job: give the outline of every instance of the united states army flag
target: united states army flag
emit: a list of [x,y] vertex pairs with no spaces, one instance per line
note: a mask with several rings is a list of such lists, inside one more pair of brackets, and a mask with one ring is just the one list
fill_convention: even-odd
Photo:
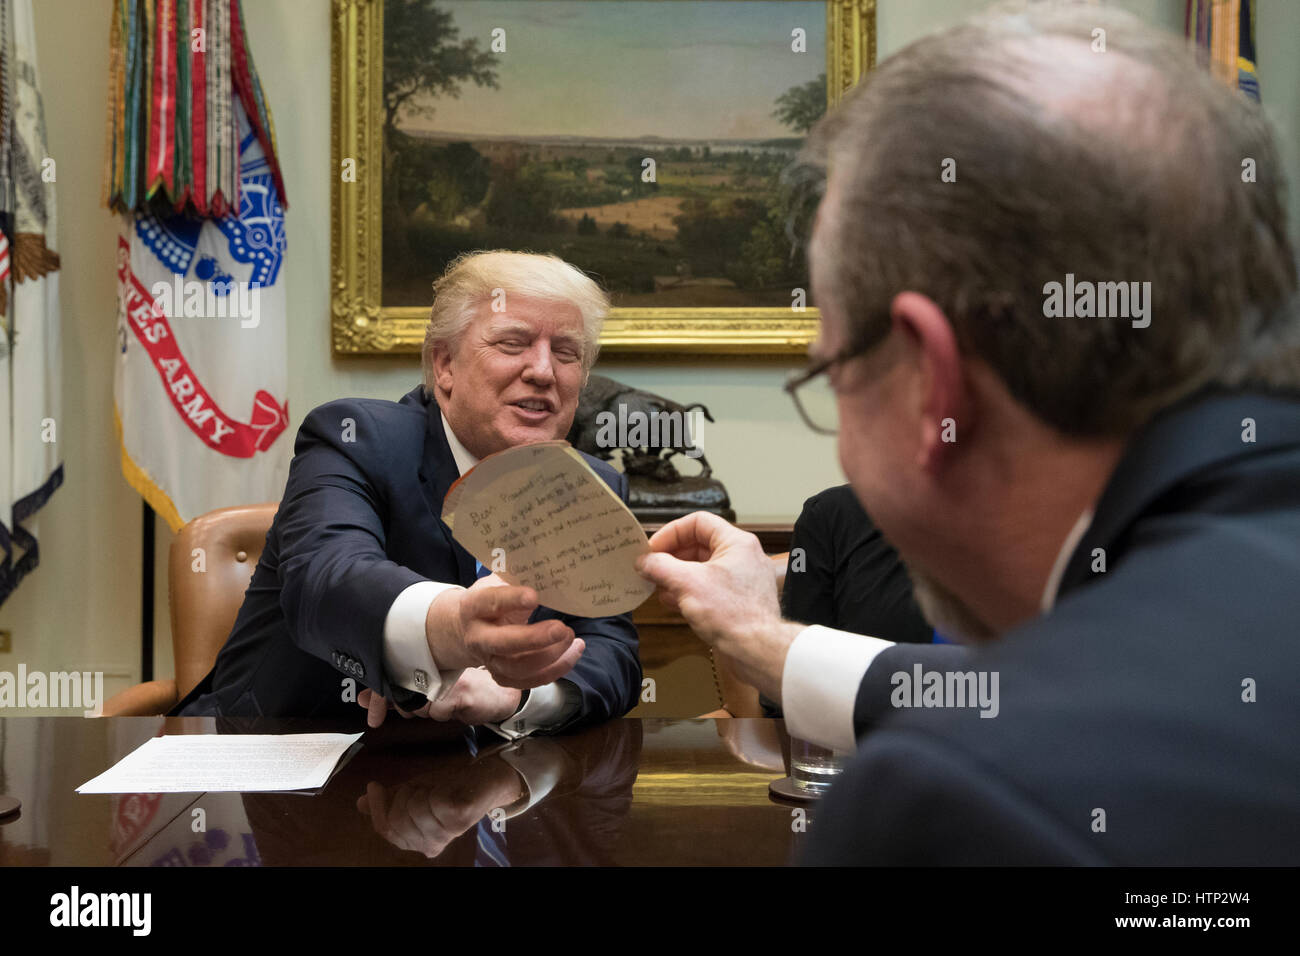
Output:
[[192,518],[219,507],[276,500],[282,494],[290,452],[290,439],[282,435],[288,423],[285,293],[282,266],[286,245],[284,215],[273,173],[239,100],[234,100],[239,162],[238,213],[216,219],[138,211],[124,215],[117,246],[118,303],[115,408],[125,478],[175,530]]
[[39,562],[37,513],[63,481],[60,405],[60,327],[54,184],[57,170],[48,154],[38,76],[31,0],[0,1],[0,604]]

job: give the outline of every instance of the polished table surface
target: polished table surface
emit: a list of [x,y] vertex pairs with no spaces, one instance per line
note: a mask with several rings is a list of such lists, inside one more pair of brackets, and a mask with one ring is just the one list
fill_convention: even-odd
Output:
[[361,728],[328,721],[143,717],[96,719],[69,717],[0,718],[0,792],[22,800],[20,817],[0,824],[0,866],[124,866],[555,865],[781,865],[796,857],[816,814],[769,797],[768,782],[783,775],[789,743],[781,721],[768,719],[618,719],[575,734],[530,738],[508,745],[487,730],[395,716],[362,737],[362,745],[318,794],[220,793],[81,795],[74,789],[158,734],[354,732]]

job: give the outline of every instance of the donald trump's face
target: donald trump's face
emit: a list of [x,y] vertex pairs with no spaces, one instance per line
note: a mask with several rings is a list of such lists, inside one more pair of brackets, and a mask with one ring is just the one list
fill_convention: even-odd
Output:
[[565,437],[572,424],[585,375],[582,315],[573,303],[515,295],[507,297],[504,311],[493,311],[491,299],[480,304],[478,315],[453,347],[437,346],[433,356],[434,379],[440,405],[451,427],[467,450],[480,458],[514,446]]

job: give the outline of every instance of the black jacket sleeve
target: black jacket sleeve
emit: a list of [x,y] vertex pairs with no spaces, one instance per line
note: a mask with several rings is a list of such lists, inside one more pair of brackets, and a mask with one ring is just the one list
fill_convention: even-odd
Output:
[[939,738],[913,729],[883,729],[869,736],[827,796],[810,833],[808,850],[800,862],[811,865],[1099,865],[1106,862],[1099,850],[1088,843],[1088,820],[1063,821],[1010,783]]
[[[348,440],[358,434],[377,434],[378,428],[364,404],[340,401],[319,407],[307,416],[299,431],[285,491],[277,517],[280,545],[280,603],[292,641],[301,649],[333,665],[343,673],[390,698],[408,699],[409,691],[388,683],[383,666],[383,626],[395,598],[407,587],[425,578],[387,558],[384,514],[389,513],[380,482],[372,480],[360,450],[366,443]],[[344,420],[352,419],[351,431]]]
[[854,709],[854,735],[859,739],[893,710],[890,698],[894,688],[893,675],[901,671],[909,673],[918,664],[926,671],[969,670],[970,666],[971,649],[959,645],[943,644],[896,644],[879,653],[872,661],[859,686]]

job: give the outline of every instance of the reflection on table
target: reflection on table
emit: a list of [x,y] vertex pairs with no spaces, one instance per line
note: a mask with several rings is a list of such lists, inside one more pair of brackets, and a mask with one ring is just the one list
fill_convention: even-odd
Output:
[[90,720],[57,717],[4,720],[11,745],[19,724],[28,755],[20,759],[10,745],[0,760],[0,779],[23,803],[23,818],[0,828],[0,865],[271,866],[781,865],[795,855],[814,814],[775,802],[768,796],[768,782],[783,775],[789,748],[781,721],[761,719],[665,720],[623,718],[574,734],[503,741],[487,730],[421,720],[391,720],[364,735],[361,747],[318,794],[180,794],[78,795],[73,789],[158,733],[296,733],[338,731],[327,721],[186,718],[121,718]]

